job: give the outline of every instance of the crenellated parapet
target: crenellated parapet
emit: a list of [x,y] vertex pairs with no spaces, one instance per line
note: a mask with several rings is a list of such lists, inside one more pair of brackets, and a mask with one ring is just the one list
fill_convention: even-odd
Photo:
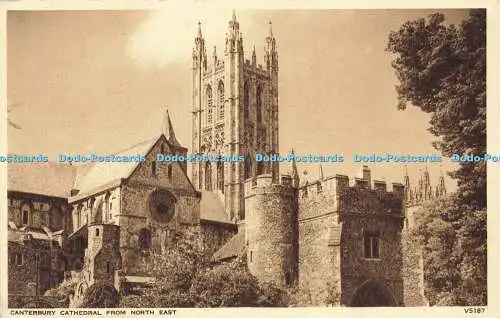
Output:
[[297,189],[293,186],[293,181],[291,176],[287,175],[282,175],[281,178],[280,183],[273,182],[273,178],[271,174],[262,174],[264,175],[259,175],[254,178],[250,178],[245,181],[244,188],[245,198],[256,195],[263,195],[267,194],[290,196],[296,196]]
[[325,178],[311,182],[307,182],[298,189],[299,203],[302,206],[308,206],[312,203],[326,200],[330,201],[331,209],[339,213],[374,214],[379,214],[399,216],[404,217],[404,185],[400,183],[392,183],[392,191],[388,191],[386,182],[375,180],[373,181],[362,178],[349,179],[349,177],[344,175],[337,175]]

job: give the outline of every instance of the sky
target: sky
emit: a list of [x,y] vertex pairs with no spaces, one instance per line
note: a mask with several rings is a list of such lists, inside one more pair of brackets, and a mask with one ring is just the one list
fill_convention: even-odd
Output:
[[[13,106],[8,117],[23,129],[8,128],[8,152],[22,154],[45,154],[55,161],[60,153],[77,154],[96,153],[109,154],[160,134],[165,108],[169,110],[178,140],[186,147],[191,148],[192,89],[191,56],[198,21],[201,22],[209,57],[216,44],[218,55],[222,57],[225,35],[232,12],[231,8],[214,11],[62,11],[9,11],[7,18],[7,99]],[[385,50],[389,32],[398,29],[404,22],[428,16],[433,10],[377,10],[250,11],[238,10],[236,14],[243,34],[245,55],[248,59],[255,44],[258,63],[262,63],[265,40],[271,19],[279,53],[279,103],[280,153],[285,154],[293,148],[296,154],[344,154],[345,163],[321,165],[325,175],[343,174],[354,177],[362,164],[352,162],[352,154],[392,153],[417,155],[440,154],[430,144],[436,138],[428,132],[430,115],[411,105],[404,111],[398,111],[395,87],[397,79],[390,63],[393,56]],[[403,169],[402,164],[370,164],[373,179],[402,183]],[[437,183],[440,170],[448,171],[455,166],[445,160],[443,164],[428,164],[433,186]],[[444,13],[449,23],[459,23],[468,13],[463,10],[438,10]],[[300,172],[307,171],[306,179],[317,179],[319,168],[317,164],[298,164]],[[414,186],[419,172],[426,165],[410,163],[406,166]],[[455,182],[447,177],[447,189],[454,190]],[[285,163],[280,170],[286,172],[288,167]]]

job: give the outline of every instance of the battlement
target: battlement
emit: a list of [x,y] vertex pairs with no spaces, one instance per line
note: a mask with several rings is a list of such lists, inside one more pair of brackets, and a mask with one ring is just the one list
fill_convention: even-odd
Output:
[[274,183],[273,178],[271,174],[262,174],[264,175],[259,175],[254,178],[250,178],[245,181],[244,188],[245,198],[257,194],[275,194],[280,193],[286,195],[295,195],[295,190],[297,189],[293,186],[292,177],[289,175],[282,175],[281,178],[280,183]]
[[269,74],[267,70],[260,64],[253,64],[247,59],[244,64],[244,70],[246,73],[255,74],[259,76],[267,77]]
[[[337,175],[309,182],[307,181],[299,187],[298,193],[299,205],[303,207],[308,207],[318,202],[328,202],[329,210],[337,211],[341,214],[350,213],[370,214],[374,213],[379,214],[385,214],[399,216],[404,216],[404,210],[403,205],[405,198],[405,188],[403,184],[399,183],[392,183],[392,191],[389,192],[386,181],[375,180],[371,181],[371,172],[367,166],[363,166],[360,175],[363,177],[350,178],[344,175]],[[311,213],[321,213],[317,211],[313,212],[306,208],[303,210],[299,208],[299,216],[302,218],[310,217]]]
[[299,187],[299,197],[314,197],[321,193],[335,194],[346,188],[361,189],[378,193],[379,195],[384,193],[398,197],[404,198],[404,185],[400,183],[392,183],[392,191],[388,191],[386,182],[384,181],[374,180],[373,182],[357,177],[350,180],[348,176],[336,174],[337,175],[309,182],[309,181]]

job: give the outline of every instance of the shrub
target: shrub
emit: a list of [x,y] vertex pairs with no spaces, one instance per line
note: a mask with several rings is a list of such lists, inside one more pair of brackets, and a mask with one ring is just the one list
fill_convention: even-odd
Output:
[[114,308],[119,306],[120,300],[120,296],[116,289],[112,286],[104,283],[97,283],[90,286],[85,292],[83,296],[83,299],[79,307],[86,308]]

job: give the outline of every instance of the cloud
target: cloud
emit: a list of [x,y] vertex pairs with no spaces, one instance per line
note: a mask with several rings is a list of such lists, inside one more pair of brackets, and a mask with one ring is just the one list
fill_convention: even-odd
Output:
[[227,29],[228,23],[232,15],[232,8],[222,9],[220,7],[215,10],[207,7],[203,9],[190,7],[179,9],[173,9],[166,11],[152,11],[147,19],[140,24],[129,40],[126,48],[128,56],[138,63],[138,65],[148,67],[164,67],[168,64],[186,60],[191,58],[194,44],[194,39],[197,33],[198,25],[199,20],[202,24],[202,30],[206,45],[207,51],[207,56],[211,56],[214,45],[217,45],[217,50],[220,57],[224,49],[222,46]]

